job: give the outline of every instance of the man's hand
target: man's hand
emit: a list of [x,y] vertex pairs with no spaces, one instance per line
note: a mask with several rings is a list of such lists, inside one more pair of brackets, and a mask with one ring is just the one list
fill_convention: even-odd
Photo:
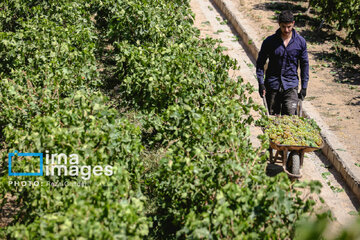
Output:
[[304,99],[306,95],[306,88],[302,88],[300,92],[298,93],[298,97],[299,99],[304,100]]
[[265,96],[266,90],[265,85],[263,84],[259,84],[259,93],[261,98],[263,98]]

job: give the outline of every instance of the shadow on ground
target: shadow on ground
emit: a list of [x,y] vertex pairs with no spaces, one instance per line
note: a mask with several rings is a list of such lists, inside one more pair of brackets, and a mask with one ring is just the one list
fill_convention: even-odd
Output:
[[331,63],[333,71],[331,72],[334,76],[336,82],[345,84],[356,85],[360,86],[360,71],[359,73],[360,65],[360,57],[357,53],[351,52],[348,50],[332,47],[329,49],[332,51],[317,52],[313,53],[313,54],[317,60],[322,60],[328,63]]
[[276,11],[290,10],[294,13],[304,12],[308,9],[297,4],[285,2],[265,2],[267,3],[262,3],[255,5],[255,9],[266,10],[273,11],[277,12]]
[[268,163],[267,167],[266,168],[266,175],[270,177],[276,176],[278,174],[282,172],[284,172],[283,169],[283,167],[281,165]]
[[354,97],[347,102],[347,105],[353,106],[360,105],[360,96],[356,96],[358,97]]

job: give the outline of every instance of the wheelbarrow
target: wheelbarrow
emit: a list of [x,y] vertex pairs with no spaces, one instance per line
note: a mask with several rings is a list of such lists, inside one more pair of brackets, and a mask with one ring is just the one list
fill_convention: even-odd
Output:
[[[278,160],[282,161],[282,165],[284,172],[288,174],[289,177],[297,179],[302,177],[301,168],[303,165],[304,153],[315,151],[321,149],[323,145],[319,147],[304,146],[290,145],[285,145],[277,144],[270,140],[270,146],[269,150],[270,156],[270,163],[274,163]],[[273,153],[274,149],[276,152],[274,157]]]
[[[282,166],[284,171],[289,177],[293,179],[297,179],[302,177],[301,168],[303,165],[304,153],[319,150],[322,148],[324,143],[319,147],[306,146],[292,145],[287,145],[277,144],[270,140],[270,146],[269,150],[270,156],[270,163],[276,163],[277,160],[280,160],[282,162]],[[302,114],[302,102],[299,98],[296,114],[300,117]],[[269,115],[267,105],[265,98],[263,98],[264,105],[267,111],[267,115]],[[273,153],[275,149],[275,157]]]

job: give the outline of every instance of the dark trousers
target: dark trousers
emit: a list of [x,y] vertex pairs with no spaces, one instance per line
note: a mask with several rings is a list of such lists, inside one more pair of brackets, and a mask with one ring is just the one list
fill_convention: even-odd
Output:
[[281,90],[266,89],[266,95],[265,95],[270,115],[295,115],[296,113],[297,106],[298,102],[298,87],[297,87],[285,90],[279,89]]

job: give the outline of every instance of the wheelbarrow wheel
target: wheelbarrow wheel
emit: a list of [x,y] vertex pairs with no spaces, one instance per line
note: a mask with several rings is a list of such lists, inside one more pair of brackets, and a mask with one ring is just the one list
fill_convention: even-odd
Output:
[[292,174],[296,175],[300,175],[300,154],[296,151],[292,151],[289,156],[288,163],[289,161],[290,166],[291,166],[289,170],[290,170]]

